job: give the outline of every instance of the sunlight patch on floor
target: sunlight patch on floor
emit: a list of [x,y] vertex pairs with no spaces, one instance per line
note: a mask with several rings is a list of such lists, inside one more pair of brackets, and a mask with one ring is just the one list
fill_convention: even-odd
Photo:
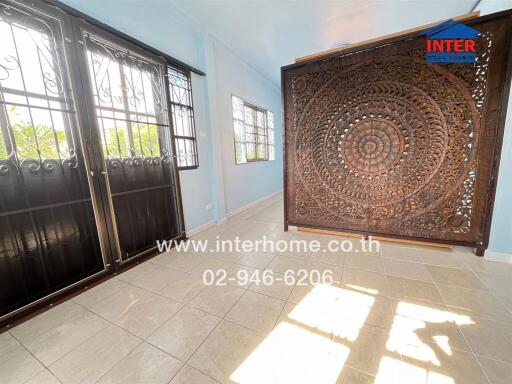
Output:
[[[418,335],[421,330],[425,330],[429,328],[429,324],[453,323],[459,325],[469,325],[473,323],[470,317],[452,312],[428,307],[429,306],[404,302],[400,302],[397,307],[396,314],[394,318],[389,338],[386,346],[389,351],[396,352],[423,362],[429,362],[440,367],[440,360],[436,353],[429,344],[420,339]],[[449,357],[452,353],[449,337],[445,335],[434,335],[431,340]]]
[[327,333],[331,333],[335,336],[344,338],[350,341],[356,340],[360,330],[366,319],[375,300],[372,296],[358,292],[333,286],[323,285],[317,285],[312,290],[291,312],[288,317],[292,320]]
[[289,383],[302,384],[335,384],[350,350],[347,346],[333,342],[329,339],[295,325],[282,321],[271,333],[237,369],[229,378],[239,384],[259,384],[263,383],[282,384]]
[[[357,286],[352,286],[343,288],[327,285],[316,285],[291,311],[231,375],[231,380],[239,384],[252,384],[269,383],[278,384],[301,383],[336,384],[345,363],[350,355],[351,348],[357,346],[359,333],[366,321],[375,301],[372,290]],[[374,384],[456,384],[453,378],[428,368],[430,364],[439,367],[453,355],[449,336],[443,333],[443,324],[464,325],[474,324],[470,317],[434,307],[402,301],[397,304],[396,311],[386,344],[387,351],[381,356],[378,370]],[[392,357],[392,353],[412,359],[408,362]]]
[[456,384],[453,378],[445,375],[430,371],[418,366],[393,358],[385,356],[381,360],[374,384]]
[[376,289],[364,287],[358,285],[352,284],[346,284],[346,287],[350,288],[354,290],[366,293],[373,295],[376,295],[380,292]]

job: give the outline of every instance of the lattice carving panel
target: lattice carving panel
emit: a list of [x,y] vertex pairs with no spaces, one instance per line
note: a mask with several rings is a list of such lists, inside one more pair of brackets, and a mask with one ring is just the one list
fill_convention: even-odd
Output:
[[[489,89],[491,67],[496,45],[506,40],[508,29],[485,22],[481,27],[482,34],[477,38],[478,61],[474,64],[432,64],[425,61],[425,39],[419,37],[318,62],[285,68],[283,77],[285,98],[286,137],[287,219],[290,224],[399,235],[420,238],[457,240],[477,243],[481,239],[486,196],[475,198],[477,183],[488,184],[491,167],[488,161],[494,150],[498,114],[489,114],[491,104],[496,103]],[[494,66],[497,76],[506,76],[502,62]]]

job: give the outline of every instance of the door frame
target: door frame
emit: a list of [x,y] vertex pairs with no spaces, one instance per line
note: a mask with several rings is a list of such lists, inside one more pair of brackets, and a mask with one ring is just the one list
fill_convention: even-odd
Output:
[[175,237],[167,240],[177,240],[185,236],[185,231],[179,174],[175,144],[175,138],[171,113],[169,87],[167,73],[167,63],[165,59],[143,49],[117,36],[110,31],[106,31],[83,20],[78,20],[74,25],[74,40],[76,40],[78,68],[81,79],[84,97],[80,100],[88,118],[86,122],[93,145],[96,175],[100,185],[102,200],[102,207],[105,214],[105,230],[110,240],[110,259],[116,272],[120,271],[125,265],[129,265],[146,256],[155,252],[157,245],[123,261],[117,230],[117,226],[105,161],[101,148],[100,130],[89,77],[89,70],[86,60],[86,45],[83,39],[84,33],[90,33],[119,47],[125,48],[127,52],[155,62],[162,65],[162,83],[164,88],[166,105],[164,106],[169,124],[169,145],[173,174],[171,175],[174,186],[173,192],[176,196],[176,214],[179,234]]
[[76,134],[74,145],[81,151],[94,215],[94,219],[100,247],[101,257],[103,261],[103,269],[95,273],[47,295],[33,301],[6,314],[0,316],[0,328],[36,309],[48,304],[57,297],[61,296],[65,293],[78,287],[87,285],[91,281],[99,279],[113,272],[108,235],[103,229],[105,220],[104,213],[99,207],[98,202],[101,198],[98,181],[90,175],[95,166],[91,155],[92,147],[83,119],[85,114],[80,101],[82,97],[82,90],[75,85],[81,83],[77,72],[71,68],[76,68],[76,58],[75,45],[73,39],[73,30],[71,17],[63,11],[57,8],[49,6],[44,3],[36,4],[27,4],[21,1],[13,0],[2,0],[5,2],[35,15],[40,14],[46,18],[54,19],[59,25],[60,29],[58,38],[62,37],[62,58],[65,62],[62,71],[64,75],[64,79],[69,86],[75,111],[75,123],[71,133]]
[[162,78],[165,94],[165,108],[168,121],[170,158],[172,162],[172,181],[174,189],[178,235],[169,240],[178,242],[186,239],[180,180],[176,153],[175,138],[171,113],[169,84],[166,67],[171,64],[204,76],[202,72],[168,56],[160,52],[57,1],[51,0],[26,1],[22,0],[2,0],[13,5],[60,21],[62,30],[64,58],[67,64],[66,73],[71,86],[76,116],[78,134],[76,145],[81,147],[83,154],[89,187],[104,266],[103,270],[45,296],[0,317],[0,333],[25,320],[51,308],[56,304],[66,300],[81,292],[110,278],[158,254],[156,246],[126,260],[122,260],[113,242],[116,236],[115,220],[109,195],[107,175],[103,173],[104,163],[95,109],[87,75],[88,71],[81,31],[86,30],[134,53],[163,65]]

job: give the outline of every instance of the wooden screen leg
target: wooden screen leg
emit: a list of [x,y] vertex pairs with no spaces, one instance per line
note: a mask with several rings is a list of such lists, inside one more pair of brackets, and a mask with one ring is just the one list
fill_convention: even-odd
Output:
[[475,248],[474,252],[476,256],[483,257],[485,253],[486,249],[483,245],[480,245]]

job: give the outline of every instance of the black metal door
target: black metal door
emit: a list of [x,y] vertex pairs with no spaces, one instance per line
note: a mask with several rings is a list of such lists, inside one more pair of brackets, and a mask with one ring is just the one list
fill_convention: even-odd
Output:
[[99,235],[98,228],[103,226],[102,212],[98,212],[96,198],[99,192],[98,181],[90,175],[88,150],[89,133],[79,128],[77,113],[76,81],[72,81],[70,71],[74,64],[75,57],[70,22],[65,15],[45,7],[37,10],[12,2],[1,0],[0,5],[0,194],[0,318],[61,290],[107,271],[106,252],[101,251],[108,248],[107,239]]
[[165,61],[140,50],[128,43],[119,39],[84,22],[77,27],[76,36],[80,41],[81,70],[85,92],[89,96],[86,101],[91,126],[97,136],[99,157],[102,164],[100,181],[104,187],[106,210],[110,212],[111,220],[110,231],[112,235],[115,259],[118,265],[155,250],[157,240],[170,240],[183,234],[180,217],[180,207],[176,163],[173,156],[175,152],[167,101],[169,97]]

